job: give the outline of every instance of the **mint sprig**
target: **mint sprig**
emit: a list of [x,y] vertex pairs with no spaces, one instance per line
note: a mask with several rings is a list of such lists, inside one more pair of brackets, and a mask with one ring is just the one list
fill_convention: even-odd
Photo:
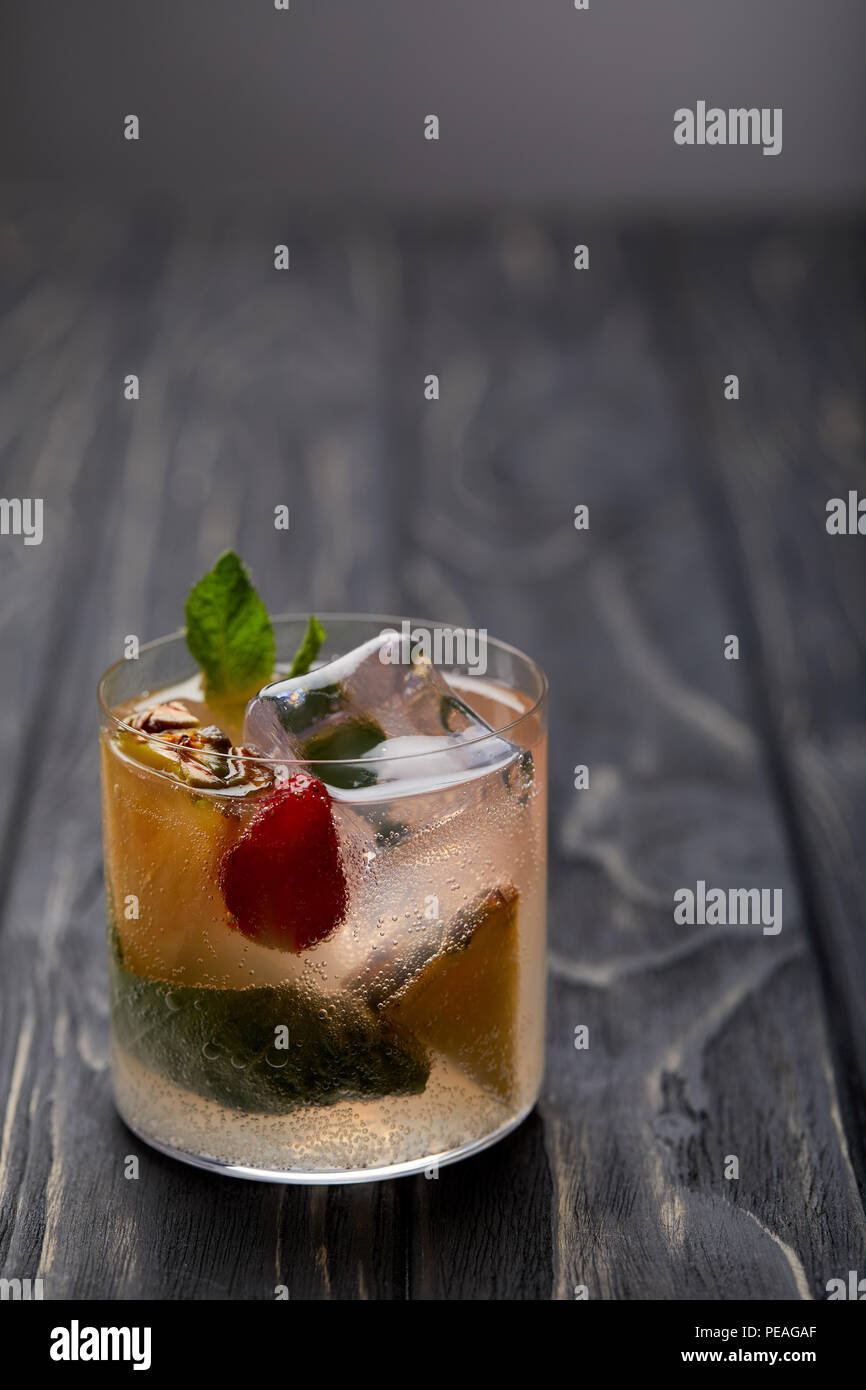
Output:
[[186,602],[187,646],[204,673],[207,697],[239,700],[253,695],[272,678],[275,659],[274,633],[266,607],[250,581],[247,571],[235,552],[229,551],[220,557],[214,568],[193,587]]
[[[191,590],[185,606],[187,646],[204,673],[206,698],[236,701],[246,700],[275,678],[275,641],[273,628],[264,603],[251,583],[248,572],[236,552],[228,551],[220,557],[213,570],[206,574]],[[311,616],[289,672],[290,677],[307,674],[326,637],[325,629],[315,616]]]
[[315,616],[311,614],[306,631],[294,658],[292,665],[288,674],[288,678],[307,674],[321,647],[326,638],[326,632],[322,625]]

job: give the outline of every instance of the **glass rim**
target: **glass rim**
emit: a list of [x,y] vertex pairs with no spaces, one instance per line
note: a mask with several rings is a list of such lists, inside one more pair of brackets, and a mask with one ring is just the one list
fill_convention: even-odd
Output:
[[[473,739],[450,741],[439,749],[408,753],[386,754],[371,760],[378,765],[387,762],[403,762],[418,758],[436,758],[451,752],[457,747],[471,747],[493,738],[502,737],[545,707],[550,685],[542,667],[518,648],[497,638],[485,638],[488,643],[524,663],[537,677],[540,689],[531,706],[505,725],[495,727]],[[402,616],[341,612],[315,613],[326,628],[329,622],[356,622],[400,627],[403,622],[458,633],[472,630],[461,624],[449,624]],[[369,760],[362,755],[337,759],[273,757],[252,752],[244,757],[244,761],[261,766],[288,766],[306,769],[320,766],[324,761],[335,767],[362,766]],[[105,697],[106,684],[114,673],[129,665],[129,658],[121,657],[104,671],[97,684],[97,701],[100,711],[115,729],[142,733],[114,714]],[[185,638],[186,628],[179,629],[139,646],[139,655]],[[306,624],[310,612],[270,615],[272,624],[295,622]],[[146,734],[146,741],[174,749],[176,744],[156,734]],[[155,768],[151,771],[158,776],[166,775]],[[222,794],[215,789],[210,794]]]

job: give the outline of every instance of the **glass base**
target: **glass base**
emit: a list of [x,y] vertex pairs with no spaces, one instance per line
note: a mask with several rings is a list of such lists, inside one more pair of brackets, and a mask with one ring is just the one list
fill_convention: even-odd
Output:
[[423,1158],[384,1166],[352,1170],[332,1170],[318,1171],[302,1169],[270,1170],[223,1162],[209,1157],[184,1151],[149,1136],[134,1125],[120,1112],[120,1117],[136,1137],[158,1152],[185,1163],[217,1174],[264,1182],[307,1185],[335,1185],[370,1182],[426,1173],[472,1156],[488,1148],[516,1129],[530,1114],[535,1105],[535,1100],[504,1124],[480,1139],[454,1149],[429,1155]]

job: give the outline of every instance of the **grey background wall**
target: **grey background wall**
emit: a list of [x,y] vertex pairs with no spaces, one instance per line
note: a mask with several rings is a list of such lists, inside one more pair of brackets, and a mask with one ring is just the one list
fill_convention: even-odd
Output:
[[[275,11],[271,0],[50,0],[27,4],[6,5],[0,69],[0,179],[89,181],[111,190],[157,187],[200,193],[245,185],[252,196],[265,188],[310,201],[456,207],[496,202],[584,203],[625,209],[838,206],[863,201],[866,185],[863,132],[866,127],[866,4],[861,0],[591,0],[588,12],[576,12],[571,0],[292,0],[288,13]],[[673,144],[673,110],[701,98],[715,104],[784,107],[784,149],[780,158],[764,158],[758,149],[681,149]],[[133,149],[121,138],[121,118],[130,111],[141,116],[142,140]],[[440,143],[424,142],[421,121],[429,111],[441,117]]]

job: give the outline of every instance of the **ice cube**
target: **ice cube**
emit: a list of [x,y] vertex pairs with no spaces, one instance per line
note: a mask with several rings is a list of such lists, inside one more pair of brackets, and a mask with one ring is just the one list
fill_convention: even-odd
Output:
[[303,759],[314,764],[314,772],[328,785],[335,800],[368,804],[451,787],[499,771],[508,781],[509,769],[518,764],[527,770],[518,748],[493,732],[429,662],[404,660],[405,645],[398,633],[386,631],[351,652],[300,677],[281,680],[264,688],[247,706],[243,741],[269,758]]
[[497,842],[491,827],[522,823],[523,806],[533,779],[532,757],[492,730],[429,662],[403,663],[400,636],[385,632],[351,652],[300,677],[278,681],[264,688],[247,706],[243,742],[269,758],[302,759],[327,784],[350,889],[350,909],[345,923],[324,950],[330,980],[342,980],[365,969],[369,958],[386,947],[409,959],[439,947],[444,923],[465,898],[469,886],[480,892],[501,869],[484,857],[483,846]]
[[447,925],[464,905],[507,876],[516,847],[522,843],[526,804],[534,775],[531,758],[486,723],[428,661],[403,662],[404,646],[398,634],[385,632],[353,651],[304,675],[267,685],[247,707],[243,741],[266,757],[304,760],[328,786],[349,888],[349,911],[338,933],[321,947],[321,961],[332,989],[353,980],[361,991],[384,991],[410,967],[414,970],[442,946]]
[[346,922],[328,946],[328,967],[340,981],[375,980],[382,989],[394,987],[389,959],[399,962],[399,974],[416,967],[442,946],[447,925],[470,899],[510,874],[527,820],[525,807],[495,772],[433,796],[407,797],[386,805],[388,814],[403,817],[400,826],[376,834],[376,815],[384,803],[372,806],[334,802],[332,807],[347,868],[350,904]]

